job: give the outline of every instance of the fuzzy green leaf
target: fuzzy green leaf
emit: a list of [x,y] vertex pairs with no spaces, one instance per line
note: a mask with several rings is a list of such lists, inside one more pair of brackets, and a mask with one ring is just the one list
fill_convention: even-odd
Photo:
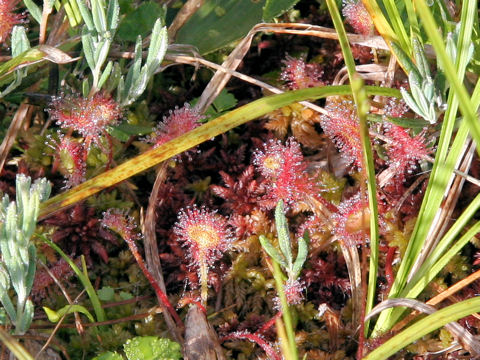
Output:
[[94,32],[95,28],[90,11],[87,6],[84,0],[75,0],[84,22],[86,26],[90,32]]
[[92,0],[91,2],[92,14],[93,22],[98,33],[103,33],[107,31],[107,26],[106,19],[105,10],[101,1],[102,0]]
[[113,66],[113,62],[111,61],[109,61],[102,74],[98,82],[97,88],[101,88],[108,78],[112,70]]
[[283,268],[287,268],[287,265],[284,259],[280,253],[271,243],[264,235],[260,235],[259,239],[260,243],[269,256],[276,262],[280,264]]
[[308,253],[308,248],[309,236],[307,231],[306,231],[303,237],[298,239],[298,250],[297,257],[293,265],[292,270],[293,275],[296,279],[298,277],[302,269],[307,257]]
[[283,202],[284,201],[280,200],[277,205],[275,209],[275,221],[278,239],[279,245],[282,252],[286,260],[288,269],[292,267],[292,260],[291,243],[289,231],[287,221],[284,212]]
[[150,45],[148,51],[146,62],[146,66],[150,67],[149,72],[151,75],[156,69],[163,59],[167,49],[168,45],[168,38],[167,31],[166,27],[161,27],[162,23],[160,19],[157,19],[153,28],[152,32]]
[[83,27],[82,31],[82,35],[81,40],[82,38],[83,51],[86,60],[90,69],[94,69],[95,67],[95,63],[94,50],[95,48],[92,36],[89,32],[87,28],[88,27]]
[[24,0],[23,2],[24,4],[27,8],[30,14],[34,18],[36,22],[40,24],[41,23],[42,15],[42,11],[39,6],[35,4],[32,0]]
[[23,316],[22,316],[20,324],[16,324],[16,332],[19,334],[24,334],[29,328],[33,319],[34,313],[34,306],[31,300],[29,299],[28,299],[25,304],[23,311]]
[[16,313],[15,308],[8,294],[8,290],[10,289],[10,278],[6,268],[5,268],[4,264],[0,262],[0,300],[11,321],[14,322],[16,321]]
[[107,11],[107,23],[108,31],[110,31],[110,36],[113,38],[118,27],[119,21],[120,6],[119,5],[118,0],[110,0]]
[[22,26],[15,26],[12,31],[12,36],[11,34],[12,42],[11,40],[12,53],[12,57],[14,57],[18,56],[22,53],[30,49],[30,43],[27,36],[25,28]]
[[427,61],[424,49],[422,45],[417,37],[413,37],[412,41],[413,45],[413,52],[416,63],[416,66],[423,79],[430,77],[430,71],[428,61]]

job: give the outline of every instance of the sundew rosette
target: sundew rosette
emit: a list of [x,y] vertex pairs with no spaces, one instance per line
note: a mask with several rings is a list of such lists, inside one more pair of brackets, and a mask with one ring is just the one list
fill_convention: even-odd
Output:
[[208,295],[208,270],[230,248],[234,239],[234,235],[228,224],[227,219],[213,211],[209,210],[204,207],[193,206],[181,210],[178,216],[178,220],[174,227],[174,232],[180,242],[182,242],[187,249],[191,267],[198,268],[201,287],[201,301],[205,305]]

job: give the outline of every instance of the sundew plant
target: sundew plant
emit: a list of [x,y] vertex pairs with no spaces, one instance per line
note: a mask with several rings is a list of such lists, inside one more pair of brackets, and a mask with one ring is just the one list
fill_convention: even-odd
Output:
[[479,11],[477,1],[407,0],[268,0],[250,1],[0,0],[0,195],[3,200],[0,212],[0,337],[3,357],[65,359],[379,359],[476,358],[480,356],[479,286],[480,266],[480,123],[478,118],[480,58]]

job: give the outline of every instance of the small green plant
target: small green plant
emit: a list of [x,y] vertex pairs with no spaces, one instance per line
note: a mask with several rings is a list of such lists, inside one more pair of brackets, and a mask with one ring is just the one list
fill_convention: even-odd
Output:
[[[281,254],[265,236],[261,235],[259,239],[262,246],[267,253],[271,256],[274,261],[274,275],[280,304],[280,308],[285,324],[285,329],[279,320],[277,323],[277,331],[284,341],[289,344],[282,347],[282,353],[286,359],[298,359],[298,352],[295,340],[295,334],[291,315],[289,311],[289,304],[299,304],[302,300],[303,283],[299,280],[299,275],[307,258],[309,237],[307,232],[298,241],[297,258],[293,261],[292,243],[290,237],[287,221],[284,212],[283,200],[280,200],[275,209],[275,222],[277,231],[277,235]],[[284,283],[285,274],[280,270],[280,266],[287,274],[287,279]],[[286,337],[280,334],[286,333]]]
[[[129,360],[178,360],[182,358],[181,349],[180,345],[177,343],[165,338],[159,338],[155,336],[145,336],[141,337],[136,337],[127,341],[123,346],[126,357]],[[125,357],[116,352],[105,352],[91,360],[123,360]]]
[[275,221],[278,237],[278,241],[280,248],[280,253],[264,235],[261,235],[259,239],[262,246],[269,256],[280,265],[287,275],[287,280],[285,285],[285,289],[289,303],[297,303],[301,296],[302,285],[299,281],[299,275],[307,258],[309,237],[306,231],[303,237],[298,239],[298,244],[297,257],[293,261],[292,246],[287,221],[284,212],[283,201],[279,201],[275,210]]
[[422,117],[431,124],[437,123],[438,115],[446,109],[446,105],[443,97],[444,91],[444,76],[440,71],[433,80],[430,70],[428,61],[426,57],[424,48],[416,37],[413,37],[413,44],[415,64],[403,52],[399,47],[393,45],[397,52],[402,58],[408,72],[408,76],[411,93],[402,87],[400,90],[405,101],[410,108],[416,113]]
[[[24,334],[28,329],[33,318],[33,304],[29,297],[33,284],[36,266],[36,249],[34,244],[30,241],[36,226],[40,202],[46,200],[50,194],[50,183],[45,179],[37,180],[32,186],[30,178],[21,174],[16,177],[16,202],[10,202],[9,196],[5,195],[0,204],[0,248],[2,256],[0,264],[0,300],[14,328],[14,333],[18,335]],[[12,286],[16,294],[16,306],[8,291]]]

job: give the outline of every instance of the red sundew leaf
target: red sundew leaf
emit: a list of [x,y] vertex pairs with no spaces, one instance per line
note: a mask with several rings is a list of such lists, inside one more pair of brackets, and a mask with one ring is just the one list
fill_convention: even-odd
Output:
[[425,131],[423,131],[414,137],[410,136],[407,130],[402,127],[389,123],[385,125],[385,135],[391,140],[388,145],[387,153],[389,158],[389,164],[400,178],[404,178],[406,172],[411,171],[417,161],[421,160],[430,154],[433,150],[426,147]]
[[17,13],[14,12],[19,0],[0,0],[0,43],[3,43],[9,36],[14,26],[24,21],[26,15]]
[[74,95],[67,95],[56,98],[52,103],[48,111],[53,120],[60,126],[67,129],[72,129],[76,131],[85,138],[91,138],[94,142],[98,141],[100,135],[105,133],[107,126],[115,125],[118,121],[122,114],[120,107],[109,95],[102,93],[98,93],[91,97],[85,98]]
[[186,133],[194,129],[200,125],[200,121],[205,118],[196,110],[191,108],[189,104],[185,104],[182,108],[175,108],[175,110],[170,110],[169,116],[165,116],[162,121],[155,130],[155,135],[146,138],[147,142],[154,144],[155,148]]
[[373,22],[366,8],[361,0],[344,0],[343,5],[342,14],[346,19],[347,23],[351,25],[355,32],[362,35],[372,35],[374,30]]
[[321,125],[326,135],[333,141],[343,157],[351,163],[353,163],[360,168],[363,162],[363,153],[359,127],[359,121],[353,103],[349,101],[334,102],[330,102],[326,107],[330,115],[321,117]]
[[298,59],[288,56],[283,62],[285,66],[282,70],[280,77],[281,80],[285,81],[289,89],[293,90],[309,88],[323,85],[321,79],[323,72],[318,64],[306,64],[302,58]]
[[179,211],[178,222],[174,225],[174,232],[179,241],[183,242],[188,249],[190,258],[192,265],[200,267],[201,263],[205,262],[210,266],[221,257],[223,253],[229,249],[234,239],[233,231],[228,226],[227,219],[213,211],[209,211],[204,207],[199,208],[194,206]]

